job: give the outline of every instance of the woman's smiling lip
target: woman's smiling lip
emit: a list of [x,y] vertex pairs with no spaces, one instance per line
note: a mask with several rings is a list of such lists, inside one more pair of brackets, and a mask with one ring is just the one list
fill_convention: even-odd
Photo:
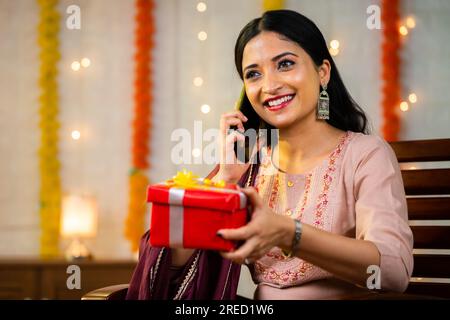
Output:
[[[295,96],[295,94],[285,94],[287,95],[282,95],[272,98],[265,100],[263,104],[265,108],[266,108],[270,111],[277,111],[286,107],[292,100]],[[276,104],[277,100],[282,100],[277,102]],[[271,107],[270,104],[274,104]]]

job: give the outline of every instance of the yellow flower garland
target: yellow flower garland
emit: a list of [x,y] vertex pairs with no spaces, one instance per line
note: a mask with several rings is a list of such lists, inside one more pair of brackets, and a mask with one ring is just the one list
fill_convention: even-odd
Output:
[[39,113],[40,119],[39,124],[41,135],[40,144],[38,152],[40,179],[40,191],[39,195],[40,201],[40,225],[41,229],[40,240],[40,254],[44,257],[53,257],[59,255],[59,234],[61,203],[61,188],[59,172],[60,164],[58,157],[58,131],[60,124],[57,118],[58,112],[58,93],[57,76],[58,72],[57,63],[60,57],[58,37],[60,16],[56,9],[59,0],[37,0],[40,10],[40,19],[38,27],[38,38],[40,66],[39,85],[40,89],[39,104]]
[[276,10],[283,9],[285,0],[263,0],[263,11]]

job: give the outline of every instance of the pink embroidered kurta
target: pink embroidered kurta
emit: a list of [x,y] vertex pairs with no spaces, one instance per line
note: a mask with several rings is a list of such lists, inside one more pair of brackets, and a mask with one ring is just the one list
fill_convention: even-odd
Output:
[[[400,171],[396,157],[389,145],[379,137],[349,131],[331,154],[312,170],[302,174],[290,174],[279,171],[271,159],[271,150],[262,150],[263,158],[256,180],[257,191],[276,213],[299,219],[304,223],[326,231],[358,239],[362,239],[373,242],[379,250],[381,258],[380,272],[382,289],[401,291],[406,289],[413,267],[412,249],[413,245],[412,233],[408,223],[406,200]],[[256,299],[324,299],[352,293],[362,289],[338,279],[326,271],[299,258],[285,258],[278,247],[273,249],[253,265],[253,278],[258,287],[255,295]]]

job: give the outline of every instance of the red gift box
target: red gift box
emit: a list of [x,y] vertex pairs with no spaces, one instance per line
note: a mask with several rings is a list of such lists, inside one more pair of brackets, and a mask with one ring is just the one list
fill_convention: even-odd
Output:
[[229,251],[237,246],[235,242],[223,239],[216,234],[219,229],[239,228],[247,223],[247,200],[245,194],[237,190],[235,186],[227,186],[219,188],[200,184],[182,186],[171,183],[162,183],[148,187],[147,201],[152,203],[150,234],[150,245],[157,247],[190,248],[213,250]]

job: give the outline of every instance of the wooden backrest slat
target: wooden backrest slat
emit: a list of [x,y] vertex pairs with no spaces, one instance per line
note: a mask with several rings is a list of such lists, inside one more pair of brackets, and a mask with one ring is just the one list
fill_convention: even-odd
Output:
[[446,249],[450,248],[450,226],[411,226],[414,238],[414,248],[419,249]]
[[409,218],[411,220],[450,220],[450,197],[434,197],[432,198],[408,198],[407,202]]
[[443,278],[450,278],[450,255],[446,255],[420,254],[414,254],[414,264],[413,277]]
[[424,169],[420,170],[402,170],[402,175],[405,188],[406,195],[421,195],[446,194],[450,194],[450,169]]
[[395,142],[391,142],[390,144],[394,151],[396,155],[399,162],[410,162],[433,161],[450,161],[450,139],[435,139],[433,140],[402,141]]

